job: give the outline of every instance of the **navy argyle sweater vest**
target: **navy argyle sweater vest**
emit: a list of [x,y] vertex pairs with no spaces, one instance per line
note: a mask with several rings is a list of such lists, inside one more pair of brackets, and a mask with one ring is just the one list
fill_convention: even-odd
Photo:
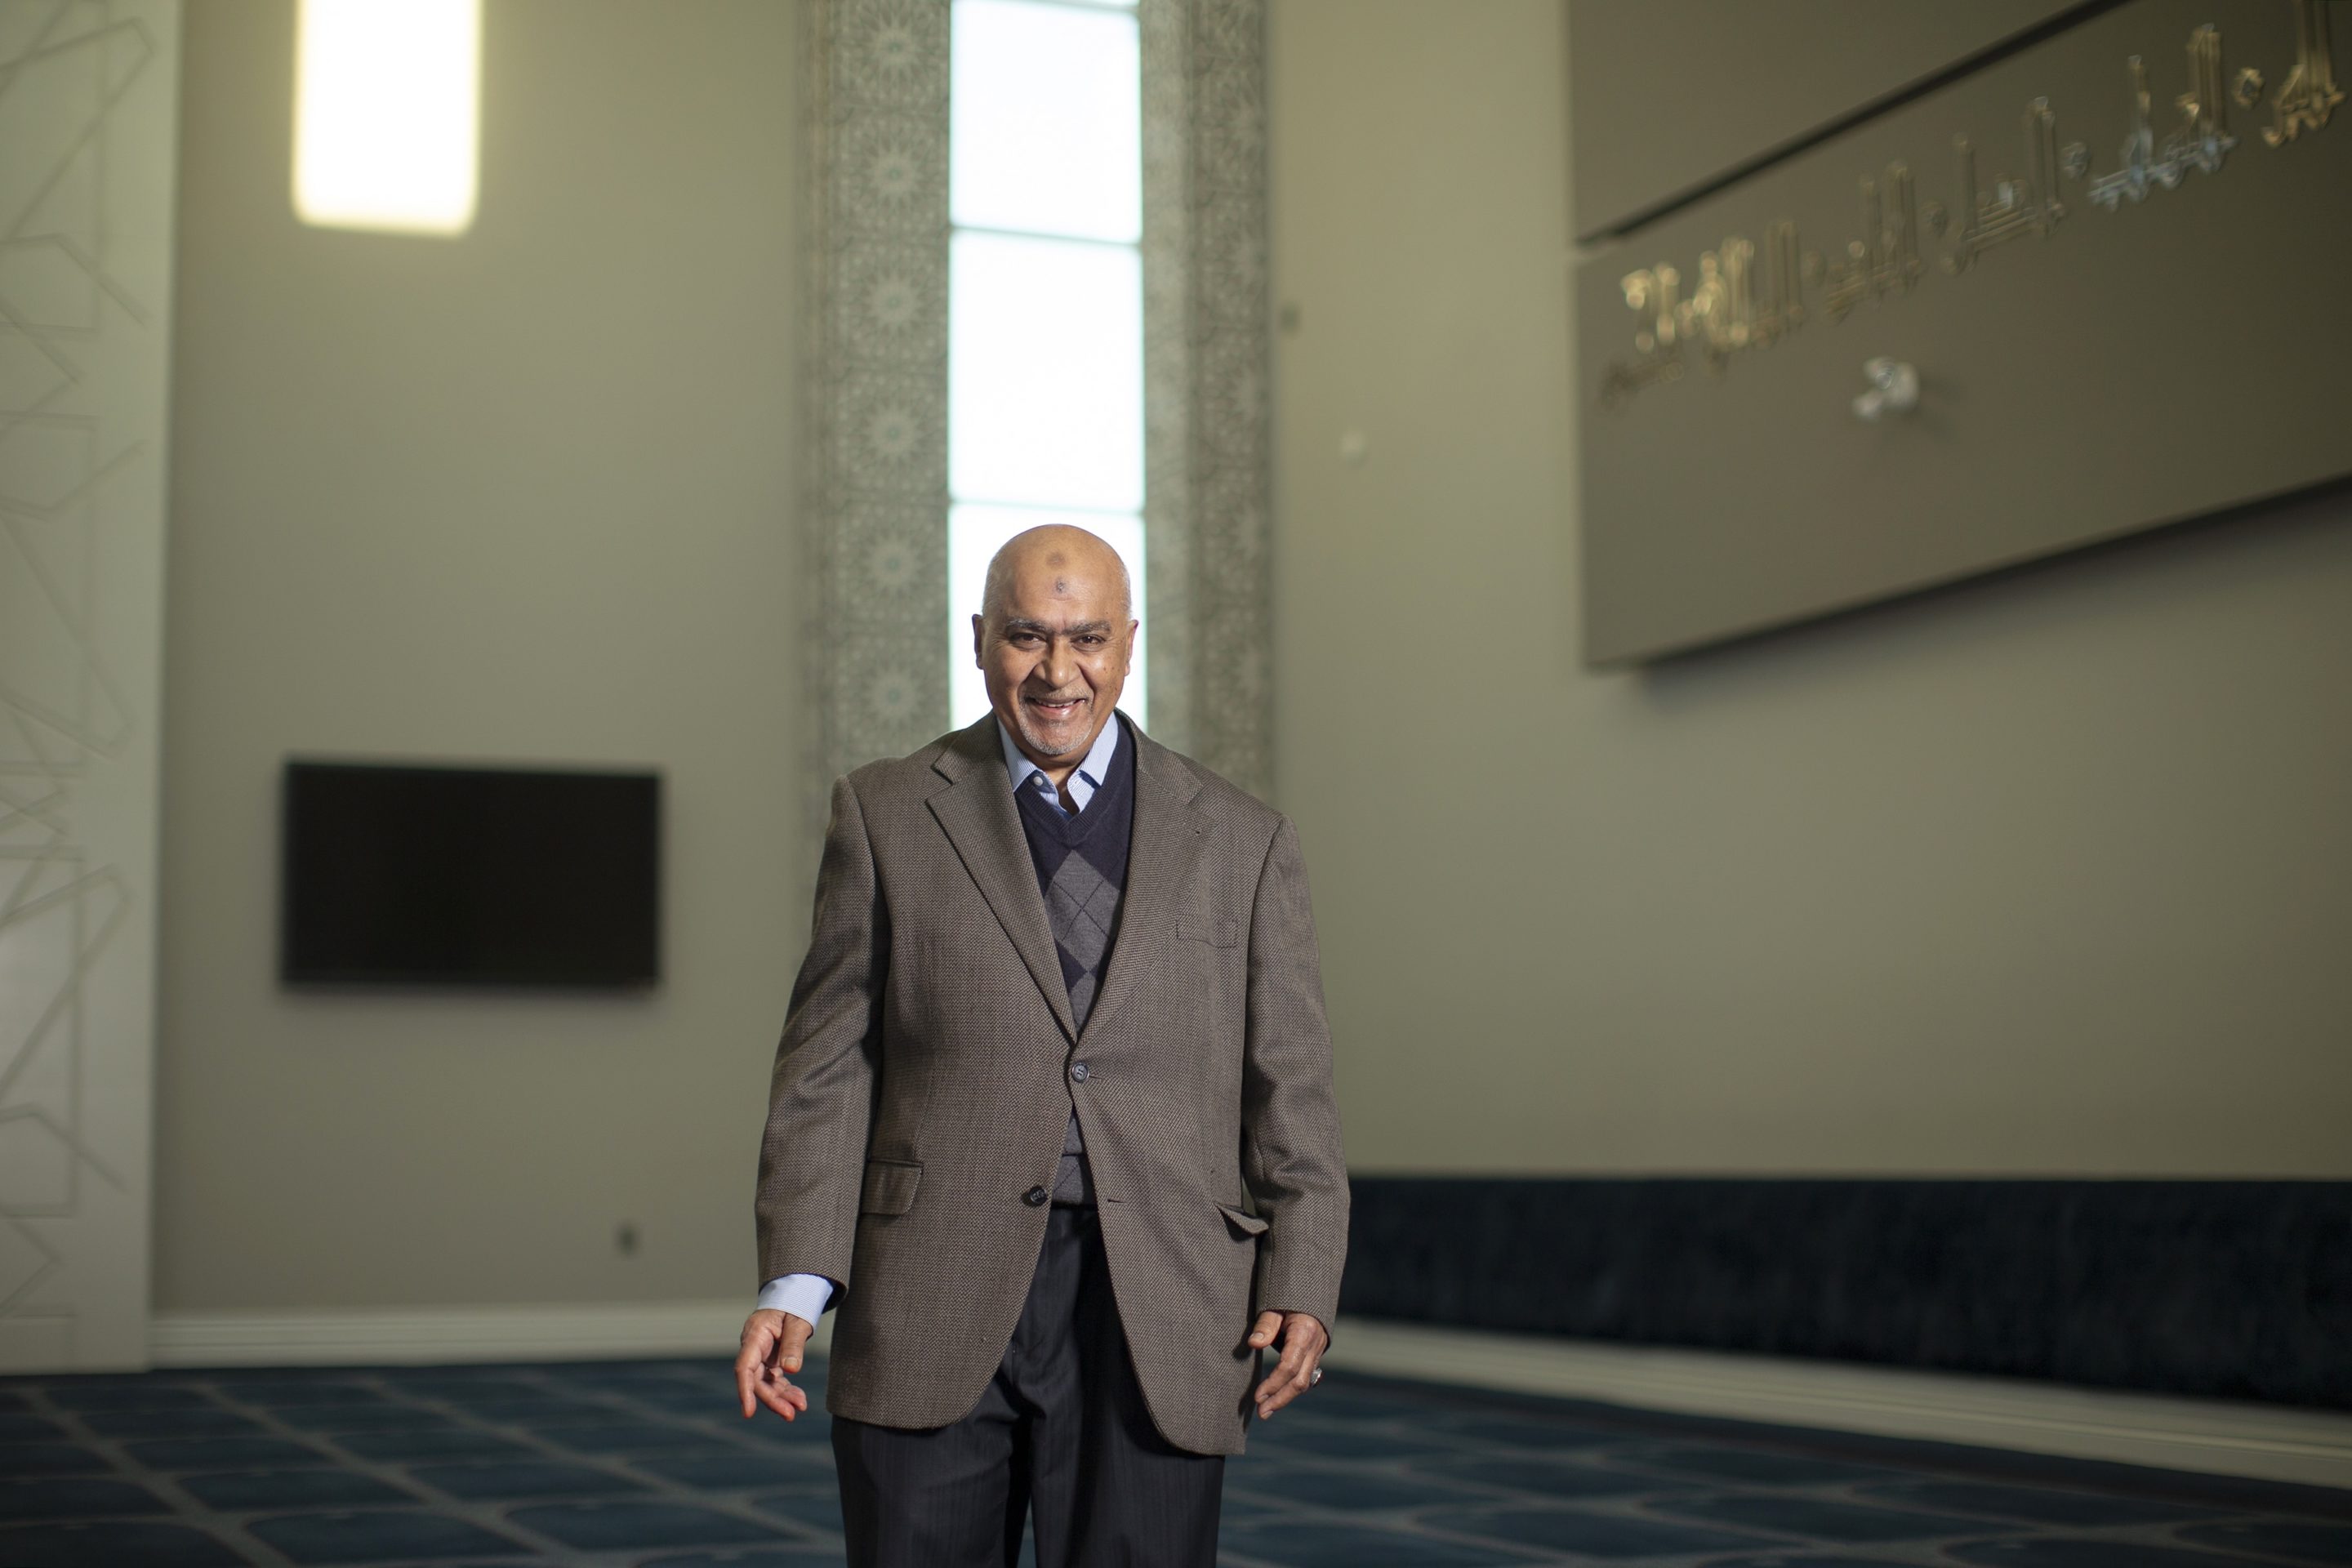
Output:
[[[1108,773],[1081,812],[1072,817],[1045,795],[1035,774],[1016,793],[1017,806],[1057,952],[1074,1024],[1082,1031],[1095,1001],[1115,937],[1128,864],[1134,804],[1134,736],[1116,712],[1112,721],[1123,726]],[[1088,1203],[1093,1200],[1080,1128],[1074,1110],[1068,1122],[1053,1194],[1056,1203]]]

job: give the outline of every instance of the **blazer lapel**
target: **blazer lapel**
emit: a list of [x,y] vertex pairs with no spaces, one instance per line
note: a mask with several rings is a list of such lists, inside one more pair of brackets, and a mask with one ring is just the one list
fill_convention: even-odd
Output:
[[1175,911],[1202,852],[1212,819],[1192,804],[1200,788],[1199,781],[1176,755],[1131,727],[1128,732],[1136,744],[1136,790],[1128,868],[1116,934],[1100,992],[1089,1013],[1085,1033],[1091,1036],[1128,1000],[1140,976],[1174,939]]
[[1066,1037],[1077,1036],[1057,954],[1003,762],[993,713],[950,738],[932,764],[951,784],[929,799],[929,805],[1043,994]]

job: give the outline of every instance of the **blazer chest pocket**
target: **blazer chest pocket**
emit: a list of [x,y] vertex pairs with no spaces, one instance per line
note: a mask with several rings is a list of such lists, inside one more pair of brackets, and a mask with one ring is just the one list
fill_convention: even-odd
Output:
[[870,1159],[865,1165],[859,1205],[860,1213],[887,1215],[906,1214],[914,1200],[923,1169],[919,1163]]
[[1230,918],[1180,917],[1175,927],[1179,939],[1197,942],[1218,947],[1231,947],[1238,944],[1240,938],[1238,920]]

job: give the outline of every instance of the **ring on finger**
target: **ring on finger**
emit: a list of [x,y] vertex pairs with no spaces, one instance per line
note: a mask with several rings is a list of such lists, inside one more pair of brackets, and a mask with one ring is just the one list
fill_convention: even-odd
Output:
[[1310,1385],[1319,1383],[1323,1375],[1323,1370],[1318,1366],[1311,1371],[1309,1381]]

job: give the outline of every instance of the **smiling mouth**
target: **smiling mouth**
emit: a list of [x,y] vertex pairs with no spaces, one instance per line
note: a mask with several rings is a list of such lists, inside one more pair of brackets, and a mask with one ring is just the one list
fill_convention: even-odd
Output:
[[1055,700],[1028,698],[1023,699],[1026,704],[1045,717],[1058,720],[1071,717],[1085,705],[1087,699],[1082,697]]

